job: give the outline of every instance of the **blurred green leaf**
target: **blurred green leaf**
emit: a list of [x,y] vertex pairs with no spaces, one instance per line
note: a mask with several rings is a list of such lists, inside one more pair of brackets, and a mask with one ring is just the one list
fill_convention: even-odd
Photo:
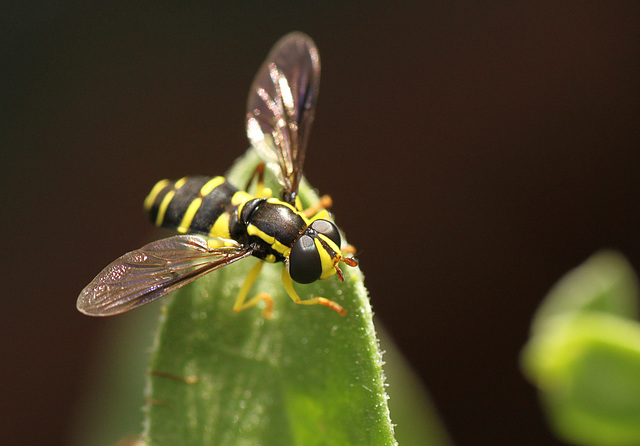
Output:
[[600,311],[628,318],[638,318],[638,289],[636,275],[624,256],[617,252],[608,250],[596,253],[581,265],[568,273],[551,289],[536,313],[532,326],[534,332],[554,315],[588,311]]
[[[381,357],[362,275],[358,268],[345,268],[345,283],[335,278],[296,288],[302,297],[322,296],[335,300],[349,312],[344,318],[324,307],[295,305],[284,291],[280,277],[282,266],[266,264],[251,293],[264,290],[273,296],[275,304],[273,318],[267,321],[261,316],[262,308],[255,307],[237,314],[232,311],[234,300],[248,271],[257,259],[247,259],[208,275],[176,293],[163,315],[151,363],[152,370],[182,377],[194,377],[198,382],[190,383],[164,376],[150,376],[148,383],[144,438],[151,445],[369,445],[395,445],[387,403]],[[243,186],[258,162],[252,151],[238,162],[228,176],[231,182]],[[303,203],[313,202],[319,198],[303,183],[300,193]]]
[[569,273],[554,287],[542,304],[534,320],[531,338],[523,350],[522,363],[524,372],[538,388],[551,425],[562,438],[572,443],[586,445],[640,445],[640,325],[633,318],[637,315],[638,301],[637,279],[624,257],[616,253],[608,251],[594,255],[582,265]]
[[127,438],[139,437],[143,416],[140,409],[142,403],[149,359],[149,348],[158,319],[159,308],[158,303],[153,303],[140,310],[100,321],[107,333],[93,349],[88,353],[90,366],[84,379],[84,393],[76,403],[70,435],[66,444],[78,446],[112,446]]

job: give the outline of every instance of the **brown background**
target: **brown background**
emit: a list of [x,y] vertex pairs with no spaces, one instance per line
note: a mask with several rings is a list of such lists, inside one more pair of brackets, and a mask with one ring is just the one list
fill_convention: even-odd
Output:
[[88,365],[87,358],[113,321],[85,318],[73,308],[78,291],[108,262],[145,242],[152,232],[140,205],[150,186],[158,179],[199,173],[222,174],[247,147],[243,120],[246,94],[252,77],[272,44],[289,30],[304,30],[317,41],[323,65],[320,99],[306,163],[306,175],[321,192],[333,195],[337,220],[360,251],[360,258],[375,310],[430,391],[454,440],[460,445],[509,444],[559,444],[548,431],[538,408],[535,391],[518,372],[518,352],[526,340],[531,315],[550,286],[565,272],[602,247],[618,247],[640,269],[639,155],[640,123],[640,5],[636,2],[551,2],[525,6],[508,2],[431,1],[372,3],[336,2],[335,7],[308,2],[217,7],[206,2],[185,7],[179,2],[138,2],[136,6],[107,2],[67,2],[15,5],[3,15],[2,93],[2,269],[0,438],[7,444],[63,444]]

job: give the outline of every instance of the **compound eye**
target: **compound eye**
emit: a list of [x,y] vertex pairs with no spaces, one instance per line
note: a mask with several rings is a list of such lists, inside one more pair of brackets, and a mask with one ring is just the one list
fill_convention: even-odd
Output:
[[313,222],[310,227],[319,233],[327,237],[335,243],[339,249],[341,245],[341,239],[339,231],[335,224],[327,220],[320,219]]
[[289,257],[289,273],[292,279],[297,282],[303,284],[311,283],[319,279],[322,273],[322,268],[320,256],[318,252],[313,238],[307,235],[302,235],[295,243],[292,248]]

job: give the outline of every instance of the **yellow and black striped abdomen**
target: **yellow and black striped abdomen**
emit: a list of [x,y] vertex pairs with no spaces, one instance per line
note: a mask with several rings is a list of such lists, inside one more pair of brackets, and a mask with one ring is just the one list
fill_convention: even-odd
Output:
[[152,221],[157,226],[176,230],[182,233],[198,233],[225,237],[229,238],[230,217],[234,212],[236,205],[232,204],[232,198],[239,191],[222,177],[198,176],[188,176],[175,181],[163,180],[155,185],[145,200],[144,206]]

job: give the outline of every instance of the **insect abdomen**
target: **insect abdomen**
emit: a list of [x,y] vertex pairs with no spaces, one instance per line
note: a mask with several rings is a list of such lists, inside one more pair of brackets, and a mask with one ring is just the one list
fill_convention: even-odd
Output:
[[154,224],[158,226],[176,230],[181,233],[198,233],[214,236],[230,238],[230,218],[236,206],[232,204],[232,199],[239,190],[220,176],[216,177],[204,176],[188,176],[175,181],[166,180],[158,181],[145,200],[144,206]]

